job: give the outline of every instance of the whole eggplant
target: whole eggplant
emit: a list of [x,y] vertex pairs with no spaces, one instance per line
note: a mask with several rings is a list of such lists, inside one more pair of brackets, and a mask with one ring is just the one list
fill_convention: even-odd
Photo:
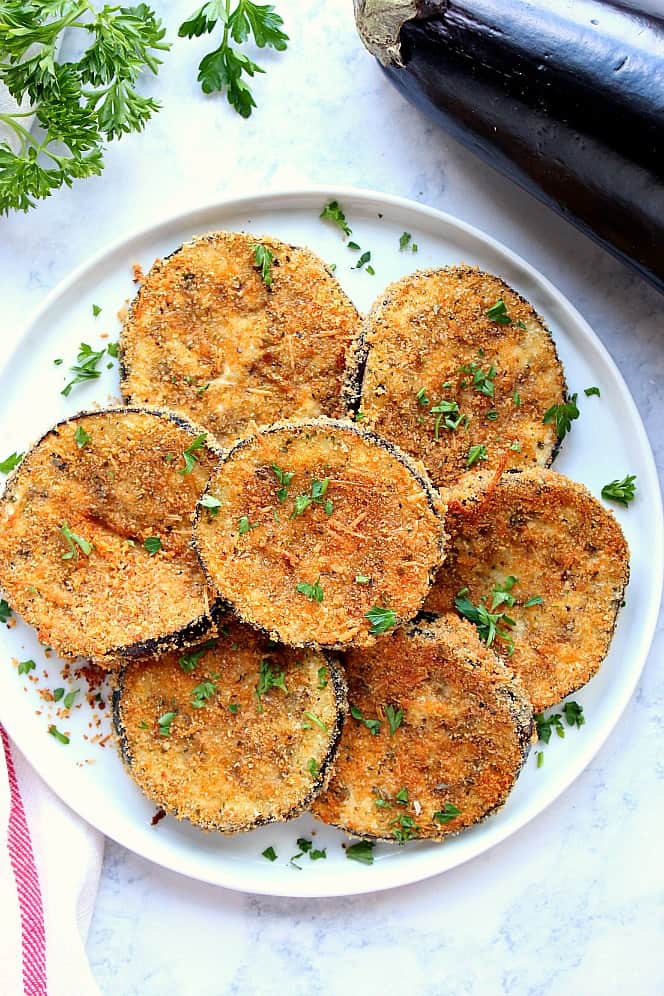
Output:
[[614,3],[593,0],[374,0],[355,0],[356,21],[366,47],[378,58],[387,75],[409,99],[483,159],[549,205],[664,291],[664,19]]

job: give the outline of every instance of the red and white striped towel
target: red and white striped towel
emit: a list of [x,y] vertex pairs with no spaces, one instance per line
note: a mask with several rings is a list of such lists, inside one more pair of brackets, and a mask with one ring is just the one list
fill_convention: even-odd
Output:
[[55,796],[11,742],[0,725],[0,902],[1,918],[0,943],[0,990],[4,996],[96,996],[99,992],[90,970],[84,947],[96,897],[103,854],[103,836],[78,817]]

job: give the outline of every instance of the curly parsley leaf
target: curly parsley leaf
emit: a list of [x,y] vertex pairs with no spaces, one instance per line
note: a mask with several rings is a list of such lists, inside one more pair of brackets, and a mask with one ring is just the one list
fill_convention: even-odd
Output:
[[344,235],[348,237],[352,234],[352,230],[348,224],[344,213],[338,201],[334,200],[325,205],[320,215],[321,219],[331,221],[340,228]]
[[320,584],[320,576],[314,584],[303,582],[297,584],[296,587],[297,592],[318,603],[322,603],[324,596],[323,590]]
[[379,635],[384,633],[395,626],[397,622],[397,616],[395,611],[391,609],[374,605],[364,616],[371,624],[370,635]]
[[258,74],[262,74],[266,71],[230,42],[242,45],[252,38],[258,48],[270,48],[280,52],[287,48],[289,38],[283,31],[283,20],[272,5],[263,5],[244,0],[240,0],[232,11],[230,0],[210,0],[181,24],[178,33],[180,37],[194,38],[210,33],[218,26],[222,28],[222,37],[218,48],[204,56],[199,66],[198,79],[204,93],[225,92],[229,103],[244,119],[248,118],[257,105],[244,76],[252,78]]
[[[27,211],[58,188],[102,172],[105,143],[142,129],[159,106],[155,100],[143,97],[136,91],[136,83],[144,69],[156,74],[161,61],[157,55],[171,47],[164,41],[165,31],[160,21],[146,4],[128,7],[106,5],[98,10],[90,0],[64,0],[58,3],[25,3],[21,0],[5,0],[0,18],[0,78],[17,102],[29,102],[35,115],[37,128],[26,129],[23,111],[1,113],[0,120],[12,134],[12,142],[0,142],[0,214],[15,210]],[[57,48],[64,31],[84,31],[88,46],[77,61],[57,62]]]
[[611,500],[621,504],[626,507],[634,499],[636,490],[636,475],[628,475],[620,481],[616,479],[602,487],[601,494],[604,499]]
[[576,402],[578,396],[575,392],[570,398],[569,401],[561,404],[551,406],[545,413],[542,420],[544,424],[555,421],[557,437],[558,441],[562,441],[566,434],[570,431],[572,421],[578,419],[580,413]]

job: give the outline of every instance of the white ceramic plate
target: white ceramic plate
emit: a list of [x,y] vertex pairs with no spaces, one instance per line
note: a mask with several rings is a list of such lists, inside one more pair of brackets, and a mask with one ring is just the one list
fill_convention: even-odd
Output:
[[[454,867],[504,839],[553,802],[589,762],[619,718],[634,689],[649,648],[656,621],[662,582],[662,508],[654,461],[641,420],[622,377],[594,333],[561,294],[530,265],[490,238],[449,216],[412,202],[367,191],[316,189],[243,198],[183,214],[119,242],[84,265],[49,296],[0,372],[1,421],[0,456],[23,450],[55,421],[98,402],[104,404],[119,394],[117,363],[98,380],[75,387],[67,400],[59,394],[81,341],[99,345],[101,332],[118,339],[118,308],[136,292],[130,267],[138,261],[146,271],[156,257],[170,252],[191,236],[218,228],[245,229],[308,245],[337,267],[336,274],[360,309],[366,309],[388,282],[414,269],[464,261],[500,275],[529,299],[553,331],[571,391],[578,391],[581,413],[563,447],[555,468],[586,484],[597,497],[603,484],[631,472],[638,476],[638,495],[630,509],[614,508],[631,546],[631,580],[610,653],[599,675],[574,697],[584,705],[588,724],[545,747],[545,764],[537,770],[533,753],[503,811],[445,844],[379,845],[371,867],[345,859],[341,834],[307,817],[234,837],[203,833],[170,817],[151,827],[155,806],[146,801],[128,778],[110,742],[104,749],[90,742],[91,711],[84,699],[67,720],[54,720],[72,735],[69,746],[60,745],[47,731],[58,707],[39,697],[39,687],[81,687],[85,683],[62,681],[58,658],[47,658],[34,633],[19,620],[14,628],[0,627],[0,643],[5,660],[0,672],[0,717],[11,736],[47,782],[78,813],[109,836],[143,856],[188,876],[248,892],[293,896],[328,896],[367,892],[413,882]],[[344,245],[339,230],[318,218],[323,205],[334,196],[341,201],[358,243],[371,250],[375,276],[351,268],[358,256]],[[297,851],[296,838],[315,834],[316,848],[327,847],[327,860],[288,862]],[[399,236],[406,229],[420,247],[417,253],[399,251]],[[34,658],[38,666],[29,677],[17,673],[16,661]],[[279,857],[271,864],[260,853],[271,844]],[[599,385],[602,398],[584,396],[584,387]],[[101,733],[109,731],[108,711],[94,710],[102,719]],[[103,308],[97,319],[92,316],[93,303]]]

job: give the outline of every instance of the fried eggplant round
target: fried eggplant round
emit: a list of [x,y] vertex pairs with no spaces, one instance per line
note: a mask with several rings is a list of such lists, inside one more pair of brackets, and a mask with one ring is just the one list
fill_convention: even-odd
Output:
[[521,683],[479,639],[474,626],[451,615],[411,624],[388,635],[371,649],[349,651],[344,658],[351,714],[346,721],[334,773],[326,792],[312,806],[314,815],[357,836],[399,842],[419,838],[441,840],[480,821],[503,805],[527,756],[533,731],[532,711]]
[[118,674],[113,701],[113,715],[120,753],[130,773],[145,795],[165,810],[204,829],[230,833],[249,830],[266,823],[293,818],[303,811],[327,784],[338,747],[347,706],[345,681],[341,667],[320,652],[276,646],[251,628],[233,622],[221,628],[219,637],[182,656],[172,652],[148,663],[131,663]]
[[445,526],[450,533],[447,559],[427,599],[425,609],[438,613],[457,609],[475,622],[481,635],[521,679],[537,712],[554,705],[593,678],[607,654],[629,574],[629,549],[616,517],[599,503],[584,486],[550,470],[535,468],[505,473],[497,482],[487,473],[462,479],[452,495]]
[[[158,404],[183,413],[207,426],[224,446],[244,434],[252,421],[261,424],[292,417],[339,416],[343,413],[340,395],[348,348],[359,327],[359,314],[325,264],[310,249],[291,246],[273,238],[259,238],[246,233],[216,232],[195,239],[152,267],[130,309],[120,339],[123,396],[129,404]],[[260,261],[268,260],[264,269],[257,263],[256,246],[262,247]]]
[[549,410],[566,401],[565,378],[550,334],[529,303],[499,278],[465,265],[413,273],[390,285],[371,310],[354,345],[344,392],[348,408],[363,412],[363,423],[423,462],[436,486],[447,486],[469,469],[551,464],[557,447],[556,421]]
[[178,415],[143,409],[114,409],[83,413],[56,425],[32,448],[9,481],[0,505],[0,586],[11,606],[38,631],[39,639],[65,657],[86,657],[105,667],[115,667],[119,658],[147,655],[198,641],[213,629],[216,606],[191,544],[192,523],[196,506],[220,453],[206,442],[206,433]]
[[235,444],[212,476],[195,524],[195,544],[209,581],[234,608],[238,617],[290,645],[335,648],[373,644],[377,635],[414,616],[422,604],[443,551],[443,503],[423,471],[393,445],[344,421],[320,419],[272,425]]

